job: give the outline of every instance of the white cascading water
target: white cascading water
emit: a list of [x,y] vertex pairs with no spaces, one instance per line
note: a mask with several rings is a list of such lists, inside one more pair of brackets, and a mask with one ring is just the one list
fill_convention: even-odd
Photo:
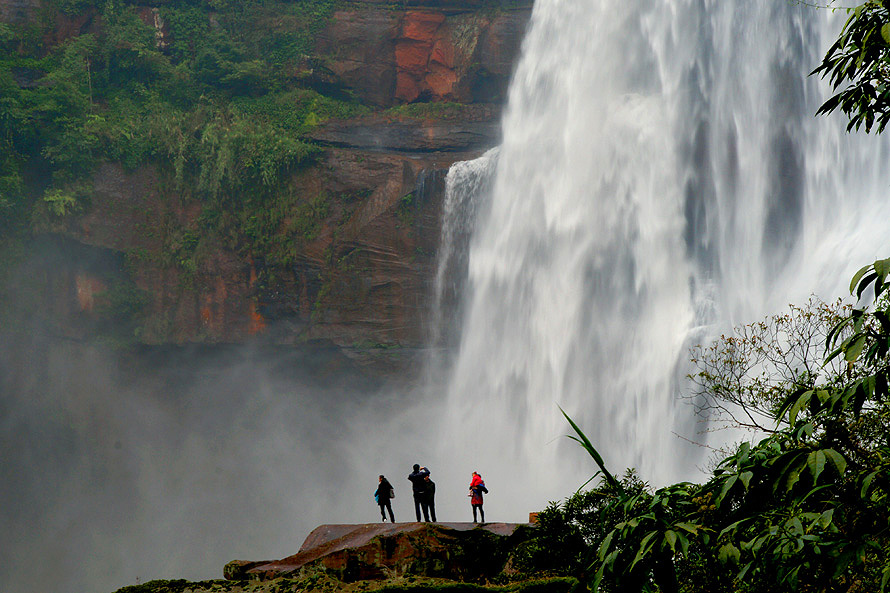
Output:
[[[681,401],[689,347],[738,324],[752,322],[816,294],[828,300],[843,295],[855,268],[890,254],[890,211],[887,143],[879,138],[844,133],[844,118],[813,116],[830,91],[822,81],[808,76],[839,31],[843,16],[785,1],[734,2],[699,0],[537,0],[503,119],[503,139],[489,191],[475,192],[476,206],[456,210],[476,217],[446,219],[439,299],[455,266],[454,228],[473,229],[465,264],[466,288],[447,384],[447,413],[439,443],[462,468],[452,479],[468,481],[470,469],[479,469],[492,491],[489,513],[501,520],[523,520],[526,513],[567,495],[596,469],[576,445],[561,436],[572,432],[556,406],[561,406],[584,428],[615,474],[633,466],[652,484],[704,477],[696,471],[706,457],[686,440],[707,442],[689,407]],[[483,163],[454,165],[449,192],[466,195],[468,186],[454,177],[489,167],[489,154]],[[467,183],[480,185],[478,174]]]
[[457,162],[450,168],[446,177],[445,199],[443,204],[442,225],[438,258],[438,268],[435,280],[435,301],[432,308],[435,316],[431,323],[432,331],[430,342],[434,348],[450,343],[458,333],[452,321],[461,317],[460,309],[463,284],[469,251],[469,240],[475,230],[475,224],[478,217],[478,208],[491,189],[491,182],[497,161],[498,148],[493,148],[475,160]]

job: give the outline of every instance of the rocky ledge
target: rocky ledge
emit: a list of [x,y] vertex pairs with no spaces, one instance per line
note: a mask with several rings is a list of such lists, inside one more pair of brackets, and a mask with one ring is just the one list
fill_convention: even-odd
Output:
[[318,568],[335,575],[342,581],[376,580],[407,575],[446,578],[463,581],[473,581],[489,579],[504,571],[508,561],[510,548],[524,538],[523,525],[502,523],[477,524],[469,523],[411,523],[347,525],[321,525],[310,534],[297,554],[275,561],[234,561],[225,566],[224,575],[229,580],[265,580],[294,575],[307,568]]
[[237,560],[228,563],[223,570],[225,580],[194,582],[183,581],[154,581],[121,589],[116,593],[207,593],[220,591],[266,593],[282,593],[312,591],[352,593],[382,591],[387,593],[433,591],[460,593],[489,591],[499,593],[577,593],[581,587],[575,578],[530,578],[515,571],[512,566],[513,553],[533,534],[529,524],[413,523],[322,525],[311,532],[297,554],[278,560],[249,561]]

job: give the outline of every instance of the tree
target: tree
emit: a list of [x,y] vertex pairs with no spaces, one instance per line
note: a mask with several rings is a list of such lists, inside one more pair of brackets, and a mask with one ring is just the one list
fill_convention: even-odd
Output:
[[804,306],[789,305],[787,312],[770,316],[759,322],[733,328],[732,334],[723,335],[709,344],[691,348],[691,360],[698,370],[688,376],[694,387],[688,396],[699,415],[712,426],[732,427],[768,433],[776,431],[775,414],[782,401],[793,391],[803,386],[812,388],[819,384],[834,384],[852,371],[847,364],[837,360],[823,366],[825,342],[832,328],[850,313],[850,307],[839,300],[828,304],[812,296]]
[[[584,572],[593,590],[632,592],[663,592],[742,591],[751,593],[784,592],[886,591],[890,577],[890,436],[887,430],[890,404],[890,259],[877,261],[857,272],[850,286],[859,303],[845,311],[827,332],[825,364],[854,369],[829,375],[830,380],[796,381],[785,390],[763,396],[754,389],[738,391],[742,404],[746,394],[775,403],[776,430],[757,444],[743,443],[717,467],[712,477],[703,484],[678,483],[650,492],[645,488],[631,491],[611,476],[595,448],[577,425],[569,419],[576,440],[591,456],[604,477],[591,502],[599,512],[575,515],[566,527],[576,536],[563,541],[575,546],[581,533],[598,534],[586,540],[590,565]],[[561,526],[555,521],[550,524],[550,531]],[[817,376],[813,368],[805,376]]]
[[877,123],[877,132],[882,132],[890,120],[890,38],[890,0],[869,0],[853,8],[847,9],[850,15],[839,36],[813,73],[828,79],[835,93],[820,108],[816,114],[826,114],[839,109],[849,118],[847,131],[863,127],[869,133]]

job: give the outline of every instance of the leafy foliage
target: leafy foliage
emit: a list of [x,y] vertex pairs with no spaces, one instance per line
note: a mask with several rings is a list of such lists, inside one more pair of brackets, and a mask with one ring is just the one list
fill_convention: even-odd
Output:
[[[258,204],[238,197],[280,193],[287,176],[314,158],[318,150],[305,134],[330,117],[358,114],[366,107],[318,92],[293,73],[312,48],[313,38],[333,12],[334,0],[300,0],[284,2],[214,0],[203,5],[183,0],[165,2],[152,12],[126,2],[53,0],[43,3],[42,14],[33,24],[0,24],[0,213],[0,227],[25,231],[34,213],[59,217],[79,212],[85,182],[99,163],[112,160],[132,169],[150,162],[172,171],[179,195],[203,199],[208,220],[222,221],[221,210],[235,210],[235,215]],[[59,20],[78,14],[92,15],[96,24],[49,47],[43,41],[54,36]],[[232,241],[244,245],[245,236]]]
[[698,370],[689,376],[694,388],[688,397],[695,407],[697,414],[714,426],[727,426],[771,433],[776,429],[774,415],[787,394],[802,387],[812,389],[817,383],[832,384],[841,380],[850,370],[847,364],[835,361],[823,366],[824,344],[833,327],[851,311],[840,299],[828,304],[812,296],[804,306],[790,306],[787,312],[770,316],[762,321],[734,328],[731,334],[721,336],[709,344],[696,346],[691,351],[691,360]]
[[848,8],[849,17],[841,33],[813,73],[827,78],[836,94],[831,97],[820,107],[818,114],[824,114],[839,109],[849,118],[847,130],[864,128],[869,133],[875,125],[878,132],[882,132],[890,120],[890,34],[890,0],[869,0],[852,8]]
[[[857,272],[850,287],[861,303],[853,308],[830,308],[828,318],[818,317],[819,332],[803,331],[803,336],[822,335],[825,319],[835,319],[825,335],[827,368],[839,360],[842,364],[823,376],[813,368],[778,377],[778,389],[767,380],[734,383],[745,386],[732,396],[741,402],[772,410],[779,427],[757,444],[743,443],[717,466],[711,478],[703,484],[678,483],[651,492],[646,486],[630,488],[613,480],[591,442],[570,418],[574,439],[589,453],[603,476],[598,488],[572,496],[563,506],[552,504],[542,515],[537,551],[525,557],[541,569],[558,573],[560,568],[585,580],[594,591],[661,592],[738,591],[757,593],[792,591],[886,591],[890,580],[890,473],[890,447],[888,389],[890,382],[890,286],[890,260],[879,260]],[[785,345],[759,345],[748,353],[790,352]],[[728,360],[750,360],[733,350]],[[822,305],[793,311],[822,311]],[[580,505],[584,512],[568,512]]]

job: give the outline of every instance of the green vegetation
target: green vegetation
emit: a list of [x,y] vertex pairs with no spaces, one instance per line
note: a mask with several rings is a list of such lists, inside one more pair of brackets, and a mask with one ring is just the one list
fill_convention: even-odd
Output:
[[847,130],[857,130],[864,126],[866,132],[870,132],[876,123],[878,132],[882,132],[890,120],[890,88],[887,83],[890,78],[890,3],[886,0],[869,0],[847,10],[849,17],[841,33],[813,73],[829,79],[835,94],[824,103],[819,110],[820,115],[839,109],[849,118]]
[[468,108],[463,104],[451,102],[434,102],[432,103],[410,103],[391,108],[387,112],[392,115],[416,119],[425,119],[430,118],[440,120],[445,120],[458,117],[464,113]]
[[396,214],[400,226],[407,228],[413,227],[414,221],[415,205],[416,205],[414,192],[411,192],[402,197],[397,207]]
[[111,330],[115,331],[125,339],[133,340],[136,329],[135,323],[143,313],[145,308],[149,303],[149,297],[146,292],[131,284],[120,282],[113,285],[106,290],[96,295],[97,308],[105,323],[109,325]]
[[772,316],[762,321],[736,328],[732,334],[705,346],[698,346],[692,349],[692,361],[699,370],[690,377],[695,387],[689,398],[699,416],[715,427],[728,426],[766,433],[776,432],[774,417],[784,396],[796,386],[805,384],[813,388],[817,383],[834,384],[842,381],[849,370],[846,364],[836,360],[824,365],[820,355],[831,329],[850,313],[851,307],[840,300],[829,304],[812,297],[804,306],[790,306],[788,312]]
[[[368,110],[358,103],[318,91],[301,75],[315,36],[333,12],[335,0],[245,1],[217,0],[197,5],[186,0],[173,0],[152,11],[129,2],[65,0],[45,1],[36,22],[24,25],[0,24],[0,234],[27,233],[35,217],[49,221],[79,213],[90,191],[91,174],[102,161],[117,162],[130,169],[151,163],[162,168],[176,183],[167,193],[203,203],[202,228],[179,231],[220,234],[241,251],[263,253],[266,247],[255,240],[283,221],[281,205],[300,202],[285,187],[288,176],[315,157],[318,150],[305,134],[330,117],[348,117]],[[320,196],[302,197],[311,213],[299,212],[293,233],[308,240],[316,231]],[[56,35],[59,19],[86,14],[92,24],[53,45],[43,41]],[[251,219],[270,204],[279,211],[274,217],[251,224]],[[165,255],[188,262],[176,248]]]
[[[890,580],[890,433],[890,295],[890,258],[862,268],[853,279],[850,290],[863,302],[872,294],[872,305],[851,308],[833,307],[811,302],[810,307],[741,329],[706,352],[700,386],[715,402],[771,412],[777,424],[768,437],[755,444],[744,442],[718,463],[710,480],[703,484],[679,483],[652,491],[631,472],[619,481],[609,473],[597,451],[578,426],[568,418],[578,441],[594,460],[602,477],[598,488],[574,495],[561,504],[553,504],[539,516],[540,526],[520,554],[523,570],[575,575],[585,580],[593,591],[655,592],[885,591]],[[803,352],[807,363],[783,368],[794,372],[754,375],[736,382],[712,373],[713,369],[755,368],[748,363],[762,353],[781,353],[775,360],[789,361]],[[820,376],[805,343],[751,341],[752,329],[775,341],[774,328],[802,329],[806,340],[820,333],[830,320],[824,336],[827,372]]]

